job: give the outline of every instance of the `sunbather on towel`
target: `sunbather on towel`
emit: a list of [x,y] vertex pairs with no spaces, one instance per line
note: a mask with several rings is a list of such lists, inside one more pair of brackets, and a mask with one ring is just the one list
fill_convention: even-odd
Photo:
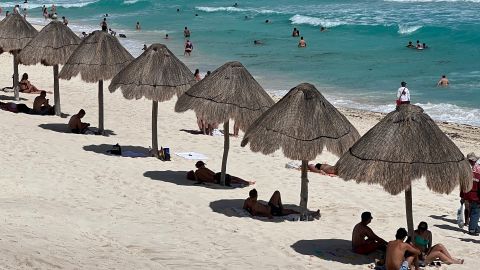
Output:
[[308,169],[312,172],[323,174],[333,175],[337,175],[337,173],[335,167],[331,165],[324,163],[325,164],[318,163],[316,164],[310,164],[308,165]]
[[[198,161],[195,165],[197,169],[195,172],[195,177],[197,181],[201,182],[220,183],[221,173],[215,173],[209,169],[205,167],[205,163],[202,161]],[[238,184],[245,185],[247,186],[256,183],[253,181],[247,181],[237,177],[226,174],[226,180],[225,180],[227,187],[231,184]]]
[[256,189],[252,189],[249,193],[249,197],[244,201],[243,209],[247,210],[252,216],[265,216],[271,219],[275,216],[285,216],[291,214],[301,214],[293,209],[288,209],[284,208],[282,204],[281,195],[279,191],[275,191],[269,200],[268,205],[264,205],[264,204],[257,201],[258,195]]
[[8,102],[6,103],[0,102],[0,109],[3,110],[15,113],[28,113],[32,110],[26,105],[24,104],[17,104],[13,102]]
[[82,108],[77,114],[73,115],[69,121],[68,126],[72,133],[81,134],[86,134],[84,133],[90,129],[88,127],[91,125],[88,123],[84,123],[80,120],[85,116],[86,113]]

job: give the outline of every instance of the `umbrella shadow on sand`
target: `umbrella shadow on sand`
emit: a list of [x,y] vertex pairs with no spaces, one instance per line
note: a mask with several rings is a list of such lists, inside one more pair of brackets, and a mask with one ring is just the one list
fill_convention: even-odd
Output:
[[[122,157],[133,157],[137,158],[142,157],[140,158],[150,157],[149,153],[149,149],[141,146],[120,145],[122,152]],[[113,144],[103,144],[95,145],[91,144],[93,145],[87,145],[83,147],[84,150],[89,152],[93,152],[98,154],[102,154],[110,156],[121,156],[119,155],[112,155],[107,151],[112,150]]]
[[[7,100],[11,101],[15,100],[15,97],[13,96],[0,95],[0,100]],[[20,101],[24,101],[28,100],[28,99],[20,97],[19,99]]]
[[[49,130],[60,133],[64,133],[73,134],[73,133],[70,132],[67,124],[61,123],[52,123],[48,124],[40,124],[39,127],[44,129]],[[104,133],[105,136],[110,136],[117,135],[111,130],[105,130]],[[92,128],[92,130],[96,131],[96,128]],[[74,134],[76,135],[81,135],[79,134]]]
[[[210,202],[210,207],[212,211],[229,217],[248,218],[266,222],[282,222],[287,221],[292,218],[295,218],[295,220],[298,220],[298,215],[293,215],[281,217],[276,216],[272,219],[268,219],[267,217],[263,217],[253,216],[245,210],[244,211],[243,206],[245,199],[224,199]],[[284,208],[288,209],[292,209],[300,212],[301,208],[298,205],[284,204]],[[262,200],[257,201],[263,204],[266,205],[269,203]],[[246,193],[246,198],[248,195]]]
[[240,188],[240,186],[236,186],[232,184],[232,187],[222,186],[218,184],[208,183],[197,183],[194,181],[186,179],[187,171],[172,171],[168,170],[166,171],[148,171],[144,173],[144,176],[149,178],[153,180],[166,182],[178,185],[185,186],[195,186],[212,189],[227,190],[235,189],[236,188]]
[[317,239],[313,240],[300,240],[290,246],[297,252],[304,255],[315,256],[323,260],[337,262],[345,264],[358,265],[363,265],[373,263],[375,262],[375,258],[380,258],[381,253],[377,252],[367,255],[360,255],[352,252],[352,241],[341,239]]
[[431,215],[428,217],[435,219],[440,220],[454,224],[457,224],[457,220],[456,219],[452,219],[448,218],[448,215]]

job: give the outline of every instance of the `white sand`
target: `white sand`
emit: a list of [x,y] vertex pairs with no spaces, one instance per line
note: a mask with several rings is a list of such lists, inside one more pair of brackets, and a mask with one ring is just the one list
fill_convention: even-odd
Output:
[[[37,116],[0,111],[0,154],[0,178],[2,185],[0,196],[0,269],[291,269],[368,269],[367,264],[358,264],[359,257],[350,258],[347,252],[352,229],[362,211],[371,210],[374,217],[371,227],[382,237],[391,241],[398,227],[406,227],[403,195],[391,196],[378,186],[371,186],[320,175],[310,174],[309,208],[322,210],[322,219],[311,222],[271,222],[242,217],[230,217],[220,212],[234,205],[241,208],[241,200],[247,197],[250,188],[226,190],[194,186],[182,179],[184,172],[193,169],[195,162],[174,156],[173,152],[194,151],[208,155],[208,168],[218,171],[221,165],[224,138],[190,134],[180,129],[192,130],[196,128],[194,113],[176,114],[173,110],[175,100],[159,104],[159,144],[171,147],[173,162],[162,162],[153,158],[127,158],[104,155],[98,145],[118,143],[125,149],[129,146],[148,147],[151,143],[151,101],[126,101],[119,92],[112,94],[105,90],[105,127],[114,131],[114,136],[84,136],[58,132],[39,126],[51,124],[65,124],[69,120],[53,116]],[[434,243],[444,243],[454,256],[465,258],[465,265],[445,267],[444,269],[477,269],[479,237],[469,236],[452,223],[459,205],[458,190],[447,196],[431,193],[422,181],[417,181],[413,187],[415,224],[423,220],[427,221],[433,233]],[[299,204],[300,171],[285,169],[286,159],[280,151],[270,156],[252,153],[249,149],[239,147],[241,138],[232,138],[227,172],[241,177],[256,180],[260,199],[267,200],[273,191],[280,189],[285,204]],[[62,111],[71,115],[83,107],[87,112],[85,120],[97,126],[97,85],[84,83],[77,79],[60,82]],[[479,130],[457,125],[445,125],[447,132],[460,134],[455,141],[464,153],[472,151],[480,152],[480,144],[472,142],[471,138],[479,139]],[[40,66],[28,67],[20,66],[20,74],[28,72],[32,83],[42,89],[53,90],[52,68]],[[362,134],[377,122],[378,114],[344,110]],[[11,84],[12,56],[3,53],[0,57],[0,81],[3,87]],[[317,161],[336,162],[334,155],[324,153]],[[20,94],[25,103],[31,107],[34,95]],[[0,92],[1,101],[13,95]],[[328,255],[327,251],[334,252],[338,256]]]

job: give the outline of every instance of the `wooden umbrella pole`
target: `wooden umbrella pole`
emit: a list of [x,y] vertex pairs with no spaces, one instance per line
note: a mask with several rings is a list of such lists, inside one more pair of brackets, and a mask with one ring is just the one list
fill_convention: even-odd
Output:
[[103,80],[99,80],[98,85],[98,93],[99,111],[99,115],[98,113],[99,119],[99,133],[103,135],[104,133],[104,113],[103,94]]
[[301,182],[300,207],[304,209],[303,210],[305,213],[307,211],[308,193],[308,181],[309,183],[308,176],[308,161],[306,160],[302,160],[301,173]]
[[410,185],[405,191],[405,200],[406,210],[407,224],[409,236],[412,236],[413,238],[414,227],[413,222],[412,203],[412,188]]
[[227,161],[229,149],[229,120],[227,120],[224,124],[224,150],[222,162],[221,175],[221,185],[225,186],[225,181],[226,171]]
[[158,142],[157,135],[157,127],[158,107],[158,101],[153,101],[152,106],[152,147],[153,155],[158,158],[159,158]]
[[18,60],[18,54],[15,50],[15,52],[13,52],[14,60],[14,76],[13,81],[14,97],[16,101],[19,101],[19,81]]
[[54,99],[55,111],[55,115],[60,116],[61,116],[60,98],[59,87],[59,76],[58,78],[59,72],[59,68],[58,64],[53,66],[54,82]]

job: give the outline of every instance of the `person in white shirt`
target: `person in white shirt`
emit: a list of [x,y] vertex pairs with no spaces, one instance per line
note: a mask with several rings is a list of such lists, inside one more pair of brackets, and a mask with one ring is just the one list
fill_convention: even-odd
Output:
[[397,93],[397,97],[400,101],[401,104],[410,104],[410,96],[409,89],[406,87],[407,83],[405,82],[401,82],[401,86],[398,90]]

